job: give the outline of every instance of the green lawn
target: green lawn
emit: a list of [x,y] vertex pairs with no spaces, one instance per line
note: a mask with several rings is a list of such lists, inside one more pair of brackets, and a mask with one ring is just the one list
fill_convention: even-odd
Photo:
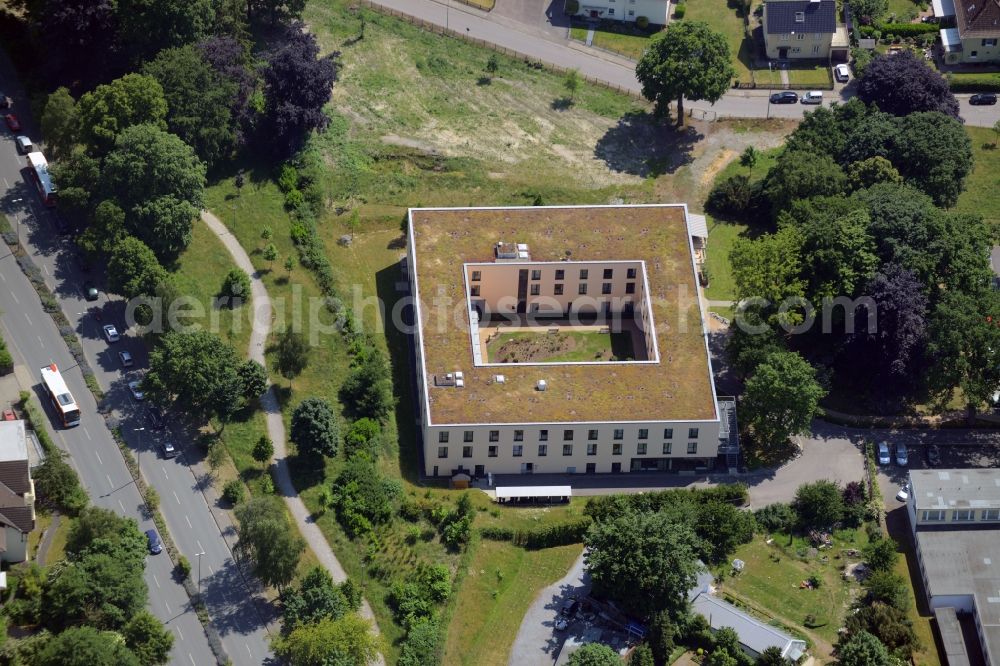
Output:
[[725,36],[729,44],[737,79],[742,82],[752,82],[750,72],[753,56],[753,41],[746,36],[743,18],[738,15],[738,11],[729,5],[728,0],[696,0],[686,3],[686,14],[683,20],[704,21],[711,27]]
[[[634,32],[622,32],[629,29],[616,24],[603,26],[595,30],[592,46],[612,51],[635,60],[639,60],[648,44],[652,35],[639,31]],[[575,25],[571,27],[570,38],[585,43],[588,31],[586,27]]]
[[1000,172],[1000,149],[993,147],[998,135],[990,129],[970,127],[966,126],[966,130],[971,139],[974,158],[974,168],[967,180],[965,190],[960,196],[955,208],[956,212],[978,214],[995,227],[1000,226],[1000,193],[996,186],[997,176]]
[[790,68],[788,71],[789,82],[792,84],[807,85],[814,85],[818,87],[830,86],[831,82],[831,75],[826,65],[804,65]]
[[540,328],[536,331],[500,333],[486,345],[490,362],[510,362],[514,363],[539,362],[607,361],[612,359],[625,360],[634,358],[630,334],[624,332],[612,334],[595,331],[563,331],[553,335]]
[[912,0],[888,0],[888,11],[886,15],[886,22],[893,13],[896,17],[896,22],[904,23],[909,22],[919,14],[922,4],[926,7],[929,3],[917,3]]

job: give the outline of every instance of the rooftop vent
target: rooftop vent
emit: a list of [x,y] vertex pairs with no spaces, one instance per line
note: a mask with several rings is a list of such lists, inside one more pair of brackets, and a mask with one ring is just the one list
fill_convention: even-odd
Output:
[[536,390],[541,391],[545,391],[547,388],[547,384],[546,380],[542,379],[537,381],[536,386]]
[[505,259],[509,260],[513,259],[517,259],[517,247],[515,244],[502,241],[498,241],[495,248],[496,256],[497,259]]
[[499,384],[504,384],[505,382],[505,376],[501,374],[498,374],[494,376],[494,378],[495,382]]
[[452,373],[447,373],[443,375],[434,375],[434,385],[438,387],[455,387],[460,388],[464,387],[464,377],[463,372],[459,371]]
[[795,12],[795,22],[798,23],[804,23],[805,21],[805,12]]

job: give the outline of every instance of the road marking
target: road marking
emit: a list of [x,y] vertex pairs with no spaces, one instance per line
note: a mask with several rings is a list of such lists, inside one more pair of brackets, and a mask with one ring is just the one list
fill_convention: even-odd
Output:
[[49,270],[46,264],[43,263],[43,268],[44,272],[48,275],[50,274]]
[[153,574],[154,581],[158,589],[159,588],[161,587],[155,574]]
[[36,336],[39,342],[40,346],[44,348],[44,343],[41,338],[40,335],[38,335]]
[[206,565],[208,568],[210,573],[210,577],[212,575],[214,575],[214,569],[210,566],[212,565]]
[[190,653],[188,653],[189,659],[191,662],[192,666],[196,666],[196,664],[193,658]]
[[180,501],[176,491],[172,491],[176,501],[177,501],[178,504],[180,504]]
[[172,610],[171,610],[169,605],[165,600],[164,602],[165,606],[167,609],[168,614],[172,614]]
[[12,298],[14,299],[15,303],[18,303],[19,305],[19,300],[13,292],[10,292]]
[[204,552],[204,549],[198,540],[196,538],[196,544],[197,542],[199,552]]
[[183,634],[180,629],[179,626],[175,626],[175,628],[182,641],[184,640],[184,638]]
[[252,653],[248,644],[249,643],[245,643],[246,648],[248,652],[248,654],[251,658],[252,660]]
[[122,510],[123,514],[125,513],[125,508],[121,500],[119,498],[119,503]]
[[33,326],[33,324],[27,312],[23,312],[24,315],[29,324]]
[[185,521],[186,519],[188,526],[189,524],[189,529],[193,529],[193,527],[187,515],[185,515]]
[[92,440],[91,436],[85,426],[84,428],[83,426],[82,430],[87,438],[89,439],[87,440]]
[[106,479],[108,480],[109,486],[113,488],[114,485],[109,475],[106,474]]
[[1,281],[6,282],[6,278],[1,272],[0,275],[0,280],[3,280]]
[[169,479],[166,468],[165,467],[161,467],[162,470],[164,474],[165,478]]
[[5,177],[3,178],[5,185],[5,187],[9,188],[10,186],[6,178]]
[[100,464],[103,465],[103,462],[98,452],[95,449],[95,454]]

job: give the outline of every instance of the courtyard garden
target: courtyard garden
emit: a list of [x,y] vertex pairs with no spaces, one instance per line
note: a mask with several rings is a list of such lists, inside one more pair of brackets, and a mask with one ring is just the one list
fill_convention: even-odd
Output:
[[634,360],[634,352],[630,332],[611,333],[601,330],[579,331],[555,329],[551,332],[541,329],[536,331],[516,332],[501,332],[494,335],[487,345],[489,361],[504,363],[561,362],[628,360]]

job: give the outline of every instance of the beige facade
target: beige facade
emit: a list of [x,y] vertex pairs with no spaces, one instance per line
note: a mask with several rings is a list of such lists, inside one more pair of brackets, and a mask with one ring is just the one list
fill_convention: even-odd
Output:
[[579,9],[576,15],[583,18],[602,19],[612,19],[633,22],[644,15],[652,24],[666,25],[669,6],[668,0],[580,0]]
[[[768,59],[827,59],[831,56],[834,33],[802,33],[794,34],[790,33],[772,34],[765,34],[766,51]],[[765,16],[767,9],[769,3],[765,3]]]

